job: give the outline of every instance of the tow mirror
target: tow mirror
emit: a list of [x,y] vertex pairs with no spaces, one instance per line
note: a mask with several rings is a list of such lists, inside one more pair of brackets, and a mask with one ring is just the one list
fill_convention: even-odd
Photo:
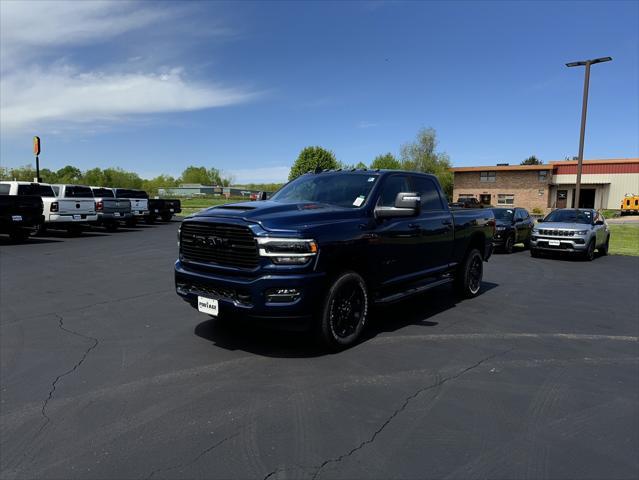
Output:
[[267,192],[265,191],[260,191],[257,196],[257,200],[262,201],[267,200]]
[[399,192],[396,197],[394,207],[378,207],[375,209],[375,213],[378,218],[405,217],[417,215],[420,205],[421,200],[419,194],[414,192]]
[[599,220],[595,222],[595,225],[604,225],[604,221],[603,220]]
[[541,218],[537,220],[538,223],[542,223],[545,221],[543,220],[545,219]]

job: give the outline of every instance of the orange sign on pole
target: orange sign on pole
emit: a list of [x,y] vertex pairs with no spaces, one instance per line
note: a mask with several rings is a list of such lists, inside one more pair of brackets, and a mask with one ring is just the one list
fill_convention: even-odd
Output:
[[33,152],[35,156],[38,156],[40,154],[41,150],[41,142],[39,137],[38,136],[34,136],[33,139]]

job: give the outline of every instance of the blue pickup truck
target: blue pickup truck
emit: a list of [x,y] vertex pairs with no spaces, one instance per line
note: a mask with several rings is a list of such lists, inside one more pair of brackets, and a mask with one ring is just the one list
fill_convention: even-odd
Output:
[[175,264],[176,293],[200,311],[215,317],[238,314],[270,324],[296,329],[314,329],[325,345],[333,349],[347,348],[360,338],[373,305],[390,303],[439,285],[453,283],[462,296],[469,298],[479,294],[483,272],[483,264],[491,255],[495,224],[494,213],[489,209],[450,210],[436,177],[426,174],[400,171],[340,170],[305,174],[285,185],[268,200],[223,205],[206,210],[184,219],[179,230],[179,257]]

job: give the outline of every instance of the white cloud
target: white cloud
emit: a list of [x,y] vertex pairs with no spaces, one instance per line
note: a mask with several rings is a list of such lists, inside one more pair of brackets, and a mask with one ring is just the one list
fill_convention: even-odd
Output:
[[[45,126],[56,129],[67,129],[74,126],[99,129],[110,122],[129,121],[136,115],[183,111],[227,106],[250,100],[258,95],[241,88],[191,80],[183,67],[149,66],[143,71],[131,70],[136,63],[127,62],[128,55],[117,64],[95,66],[95,57],[91,68],[71,64],[66,59],[74,47],[106,44],[124,33],[152,27],[156,33],[171,24],[168,20],[187,13],[156,3],[121,1],[58,2],[47,0],[36,2],[0,2],[0,53],[2,78],[0,82],[0,126],[3,133]],[[152,52],[154,45],[149,45],[148,50]]]
[[194,83],[187,80],[181,70],[176,69],[164,74],[143,73],[103,74],[95,72],[83,73],[70,68],[58,68],[46,71],[33,69],[6,76],[0,85],[0,120],[3,129],[13,130],[26,128],[46,122],[83,123],[120,120],[132,114],[184,111],[224,106],[250,100],[253,95],[237,89]]
[[233,176],[235,184],[258,183],[281,183],[286,182],[290,171],[290,166],[272,166],[274,167],[269,167],[246,169],[224,170],[224,174]]

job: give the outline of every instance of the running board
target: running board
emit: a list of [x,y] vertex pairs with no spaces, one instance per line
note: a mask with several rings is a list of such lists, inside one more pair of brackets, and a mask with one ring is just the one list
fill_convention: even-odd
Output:
[[454,278],[448,277],[433,282],[418,286],[410,288],[402,292],[397,293],[384,297],[375,300],[374,304],[384,304],[391,303],[416,294],[423,292],[432,288],[454,282]]

